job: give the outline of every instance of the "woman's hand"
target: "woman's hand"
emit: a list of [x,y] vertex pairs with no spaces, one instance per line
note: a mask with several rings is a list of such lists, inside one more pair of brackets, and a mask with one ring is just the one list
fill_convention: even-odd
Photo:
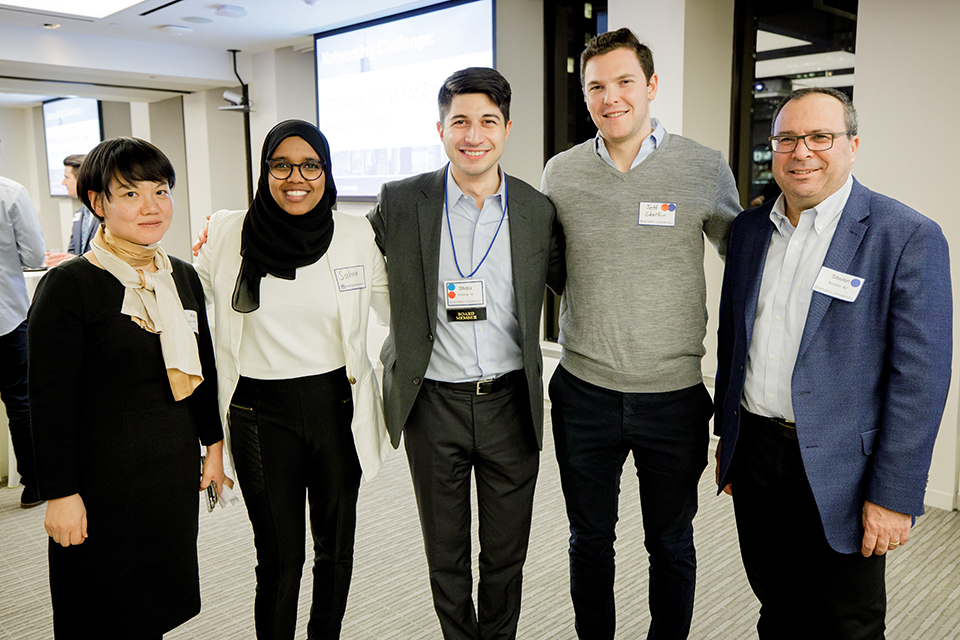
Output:
[[200,487],[201,491],[206,489],[211,481],[216,482],[218,497],[222,492],[226,479],[223,467],[223,440],[206,447],[206,455],[203,466]]
[[204,226],[200,232],[198,232],[198,240],[192,245],[192,250],[194,257],[198,257],[200,250],[207,241],[207,238],[209,226],[209,222],[212,214],[206,216],[206,220]]
[[87,520],[85,506],[79,494],[75,494],[61,498],[53,499],[48,501],[44,524],[47,534],[57,543],[65,547],[82,544],[87,537]]

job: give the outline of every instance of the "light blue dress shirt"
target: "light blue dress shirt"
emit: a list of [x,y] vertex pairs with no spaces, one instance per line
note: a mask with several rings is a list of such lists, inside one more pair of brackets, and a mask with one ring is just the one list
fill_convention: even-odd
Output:
[[23,271],[24,267],[37,268],[42,265],[45,253],[43,236],[39,220],[26,189],[17,182],[0,177],[0,335],[6,335],[18,327],[26,317],[29,303]]
[[[443,213],[437,293],[437,322],[434,347],[425,378],[449,382],[463,382],[490,378],[523,368],[519,329],[512,275],[509,223],[509,209],[503,216],[507,195],[506,184],[502,171],[499,191],[485,199],[482,209],[477,207],[473,198],[463,194],[454,179],[448,164],[445,195],[447,211]],[[445,282],[462,279],[454,261],[454,245],[460,270],[465,278],[480,265],[471,279],[484,279],[487,320],[448,323],[445,302]]]
[[[651,118],[652,132],[643,140],[639,151],[632,163],[631,168],[632,169],[639,165],[654,151],[665,136],[665,130],[656,118]],[[596,150],[601,159],[614,168],[619,170],[610,155],[599,132],[596,136]]]
[[[852,190],[853,180],[851,175],[842,187],[815,207],[802,212],[795,229],[786,216],[784,196],[780,195],[769,215],[774,226],[764,266],[753,333],[748,353],[742,405],[752,414],[794,421],[791,389],[793,372],[812,297],[813,287],[833,238],[840,216]],[[871,274],[854,274],[869,279]]]

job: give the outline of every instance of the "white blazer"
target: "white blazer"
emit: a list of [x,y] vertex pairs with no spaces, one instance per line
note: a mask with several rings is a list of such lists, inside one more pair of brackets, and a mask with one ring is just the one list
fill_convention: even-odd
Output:
[[[368,481],[375,477],[387,452],[392,449],[385,425],[379,384],[367,354],[366,340],[369,312],[372,306],[383,324],[389,321],[389,302],[385,264],[381,253],[376,245],[372,229],[366,218],[334,212],[334,234],[327,255],[335,290],[341,328],[343,350],[354,403],[352,432],[364,479]],[[216,358],[219,404],[228,452],[231,452],[227,412],[239,379],[239,352],[244,316],[232,308],[231,300],[241,265],[241,230],[246,211],[217,211],[210,219],[207,240],[200,253],[195,266],[202,283],[212,327]],[[340,292],[335,270],[359,265],[364,267],[365,287]]]

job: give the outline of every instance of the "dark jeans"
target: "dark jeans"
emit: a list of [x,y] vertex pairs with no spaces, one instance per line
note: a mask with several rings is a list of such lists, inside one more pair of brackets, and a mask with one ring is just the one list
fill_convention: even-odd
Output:
[[[530,406],[523,376],[517,384],[484,397],[436,386],[425,380],[405,427],[404,442],[416,495],[435,608],[445,640],[511,640],[516,637],[521,602],[522,570],[526,556],[532,517],[532,505],[539,464],[539,452],[531,422]],[[480,541],[478,603],[474,610],[471,563],[471,470],[476,478]]]
[[8,419],[12,445],[14,449],[18,471],[23,485],[36,489],[35,467],[28,397],[27,358],[27,322],[25,321],[11,332],[0,337],[0,397],[5,406]]
[[734,504],[742,558],[750,584],[761,604],[758,632],[762,640],[797,640],[815,638],[826,640],[875,640],[884,638],[886,600],[884,575],[885,556],[863,557],[860,553],[842,554],[833,550],[827,542],[818,509],[804,471],[798,440],[788,437],[767,422],[741,410],[742,419],[731,468]]
[[616,627],[614,598],[615,554],[614,547],[621,473],[627,455],[632,452],[638,479],[646,549],[649,554],[649,604],[651,619],[647,639],[686,639],[691,622],[696,578],[696,564],[692,522],[698,506],[698,483],[707,462],[708,422],[712,414],[712,401],[703,384],[667,393],[623,393],[599,387],[578,378],[559,366],[549,384],[556,451],[571,533],[570,551],[571,594],[575,610],[577,635],[583,640],[612,640]]
[[255,380],[241,377],[229,409],[232,450],[243,495],[254,532],[258,559],[255,623],[258,640],[293,640],[295,632],[301,575],[304,562],[305,499],[309,500],[311,529],[314,543],[313,594],[308,631],[308,639],[339,638],[352,573],[357,501],[361,472],[351,429],[353,403],[344,368],[326,374],[287,380]]

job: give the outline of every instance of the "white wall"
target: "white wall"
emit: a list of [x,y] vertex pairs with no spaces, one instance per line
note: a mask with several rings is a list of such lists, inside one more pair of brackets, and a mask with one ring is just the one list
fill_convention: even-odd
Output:
[[[733,61],[733,32],[734,0],[687,0],[684,27],[683,97],[682,106],[684,135],[722,153],[729,162],[732,71]],[[702,370],[710,388],[717,368],[717,349],[718,309],[723,270],[723,262],[712,246],[706,245],[704,260],[707,294],[708,323],[704,344],[707,352],[702,361]]]
[[658,94],[651,106],[651,115],[659,120],[670,133],[683,134],[683,110],[685,57],[685,16],[687,12],[687,0],[609,0],[608,5],[608,24],[611,31],[624,27],[631,29],[639,39],[650,47],[653,53],[655,71],[658,77]]
[[[188,193],[191,243],[204,224],[207,216],[220,209],[243,209],[248,208],[245,151],[243,141],[243,115],[238,111],[220,111],[219,107],[229,104],[222,99],[223,87],[186,95],[183,100],[183,120],[186,143],[186,167],[191,187]],[[228,87],[232,91],[240,93],[239,87]]]
[[[960,102],[960,87],[952,70],[960,57],[960,3],[931,0],[913,0],[908,7],[898,0],[860,0],[858,12],[857,59],[854,99],[858,109],[861,141],[853,173],[863,184],[906,203],[940,224],[953,251],[951,270],[955,301],[960,289],[960,218],[956,214],[956,180],[960,170],[960,157],[952,150],[950,131],[955,122]],[[935,451],[925,503],[941,508],[958,508],[958,466],[960,459],[958,436],[958,382],[956,346],[951,390]],[[954,344],[960,346],[960,323],[954,321]]]
[[497,2],[496,67],[512,86],[511,115],[513,123],[502,159],[502,164],[506,172],[522,179],[538,189],[545,160],[543,156],[544,144],[544,79],[543,0],[512,0]]

